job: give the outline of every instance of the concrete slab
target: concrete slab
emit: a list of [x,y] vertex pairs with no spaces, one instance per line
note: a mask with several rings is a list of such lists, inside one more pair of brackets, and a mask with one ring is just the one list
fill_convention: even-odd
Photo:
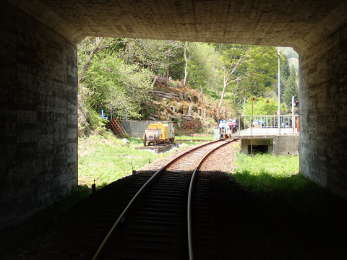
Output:
[[246,138],[270,138],[276,136],[297,136],[299,135],[296,129],[290,128],[279,128],[281,129],[275,128],[248,128],[236,133],[235,136],[239,136],[241,139]]

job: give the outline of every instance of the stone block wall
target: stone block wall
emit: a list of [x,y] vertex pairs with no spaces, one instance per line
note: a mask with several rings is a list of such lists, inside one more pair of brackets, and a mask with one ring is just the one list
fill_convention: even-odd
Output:
[[301,124],[302,128],[300,143],[300,168],[301,172],[316,182],[347,198],[347,173],[346,169],[347,157],[345,151],[347,144],[347,31],[347,27],[343,26],[335,32],[301,52],[301,119]]
[[2,3],[2,13],[0,25],[2,33],[0,43],[1,88],[0,103],[0,208],[0,227],[16,222],[39,209],[48,205],[67,194],[77,183],[77,81],[76,48],[62,37],[30,16],[10,5]]

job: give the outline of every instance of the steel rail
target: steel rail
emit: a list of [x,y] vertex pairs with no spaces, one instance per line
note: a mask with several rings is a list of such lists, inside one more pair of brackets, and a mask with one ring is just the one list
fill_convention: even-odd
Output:
[[113,224],[106,235],[96,251],[92,258],[92,260],[96,260],[100,254],[103,248],[114,230],[118,225],[125,215],[136,199],[141,193],[152,181],[155,178],[167,168],[180,159],[194,151],[195,151],[203,147],[219,142],[224,141],[224,139],[220,139],[215,141],[209,142],[195,147],[187,151],[180,154],[165,165],[154,173],[140,188],[128,203],[117,219]]
[[194,258],[193,246],[192,231],[192,211],[191,213],[192,196],[194,185],[194,181],[198,173],[200,168],[202,165],[210,155],[219,149],[239,139],[233,139],[217,147],[206,153],[200,161],[198,165],[193,172],[190,181],[188,193],[187,210],[187,223],[188,233],[187,231],[188,237],[188,246],[189,260],[193,260]]

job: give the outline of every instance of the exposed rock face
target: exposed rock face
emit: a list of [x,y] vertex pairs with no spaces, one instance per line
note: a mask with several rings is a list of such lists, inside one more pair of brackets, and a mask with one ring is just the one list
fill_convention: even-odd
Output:
[[347,130],[346,45],[347,2],[339,0],[308,0],[304,1],[278,0],[257,1],[251,0],[217,0],[213,1],[199,0],[138,1],[126,0],[121,1],[69,0],[9,0],[2,3],[1,27],[2,35],[0,43],[2,79],[0,103],[1,127],[1,201],[2,223],[24,216],[50,203],[76,186],[77,130],[76,104],[77,96],[77,80],[75,44],[86,36],[106,36],[238,43],[292,46],[302,55],[302,104],[301,172],[341,195],[347,194],[344,149],[347,145],[346,134]]

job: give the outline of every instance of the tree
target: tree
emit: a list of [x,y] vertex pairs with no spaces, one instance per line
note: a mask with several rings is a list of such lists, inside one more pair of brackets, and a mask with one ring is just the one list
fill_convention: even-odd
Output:
[[[139,118],[144,115],[143,104],[151,103],[148,98],[150,89],[153,88],[158,77],[169,77],[175,80],[182,80],[185,86],[196,89],[218,102],[219,109],[223,110],[227,106],[233,110],[242,110],[246,101],[250,97],[275,97],[277,73],[277,56],[275,47],[269,47],[229,44],[194,43],[171,41],[162,41],[122,38],[88,38],[79,45],[78,54],[80,79],[79,94],[87,110],[97,112],[101,109],[112,111],[115,115],[123,117]],[[283,82],[282,90],[288,95],[293,86],[293,79],[287,80],[290,73],[286,59],[282,58],[281,63],[281,70]]]
[[223,87],[220,99],[218,106],[220,108],[223,102],[224,97],[227,86],[233,81],[238,81],[241,79],[239,78],[235,78],[236,73],[235,73],[240,65],[244,57],[245,56],[243,56],[239,58],[237,62],[230,67],[228,69],[228,66],[223,66]]
[[297,75],[296,70],[294,66],[293,65],[290,69],[290,74],[287,80],[285,81],[284,86],[284,100],[285,104],[289,107],[291,107],[292,97],[293,96],[298,97],[298,90]]
[[[257,98],[254,102],[253,100],[253,114],[256,115],[272,115],[276,114],[277,110],[277,101],[274,99],[261,98]],[[243,109],[243,115],[251,115],[252,113],[252,102],[250,99],[245,105]]]
[[230,84],[232,82],[236,82],[241,79],[241,75],[238,70],[242,63],[245,59],[247,52],[249,48],[248,46],[239,45],[235,45],[218,44],[217,48],[221,54],[222,58],[223,86],[218,106],[221,107],[224,99],[226,89]]
[[189,75],[187,82],[190,87],[197,89],[213,97],[217,97],[217,92],[219,91],[220,87],[223,77],[221,72],[222,66],[221,56],[215,49],[213,45],[205,43],[190,43],[188,48],[189,54],[189,58],[188,71]]
[[184,59],[185,63],[184,70],[184,78],[183,82],[184,86],[186,86],[188,73],[188,58],[187,54],[188,46],[188,42],[185,42],[184,47]]
[[134,64],[142,68],[149,70],[158,76],[167,77],[171,76],[174,79],[182,79],[183,75],[184,60],[183,56],[184,48],[184,42],[170,41],[147,40],[137,39],[123,39],[125,46],[123,50],[117,52],[117,56],[121,59],[127,64]]
[[151,88],[153,75],[149,70],[142,69],[135,65],[127,65],[119,58],[104,54],[95,57],[85,78],[84,85],[89,91],[89,95],[85,102],[96,111],[103,109],[119,117],[138,118],[142,116],[139,113],[142,104],[148,97],[148,93]]
[[280,69],[281,75],[281,96],[283,96],[286,88],[286,82],[291,74],[289,65],[288,60],[285,55],[280,55],[281,59],[281,65]]
[[222,102],[229,91],[228,98],[230,98],[235,107],[241,109],[246,99],[253,96],[258,97],[263,97],[267,95],[267,93],[274,90],[274,85],[276,80],[277,64],[277,56],[275,47],[252,46],[240,45],[221,44],[216,45],[216,49],[221,53],[223,61],[223,66],[226,72],[224,75],[228,76],[227,80],[224,83],[220,98]]

